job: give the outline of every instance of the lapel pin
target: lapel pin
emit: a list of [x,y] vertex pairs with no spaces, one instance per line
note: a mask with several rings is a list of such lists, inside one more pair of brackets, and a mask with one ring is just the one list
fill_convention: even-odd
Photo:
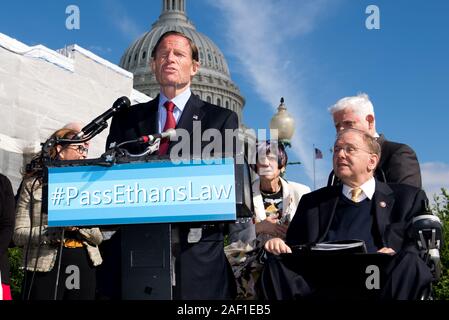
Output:
[[382,201],[379,203],[380,207],[385,208],[386,208],[387,204],[386,206],[386,202]]
[[198,120],[198,115],[193,115],[193,119],[196,120]]

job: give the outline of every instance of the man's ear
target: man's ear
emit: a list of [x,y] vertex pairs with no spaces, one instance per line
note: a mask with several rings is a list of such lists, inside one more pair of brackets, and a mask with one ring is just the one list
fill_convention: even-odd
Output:
[[367,121],[369,125],[369,129],[370,131],[374,129],[375,124],[375,120],[374,115],[370,114],[366,116],[366,121]]
[[192,68],[191,77],[192,77],[196,75],[199,69],[200,65],[201,64],[197,61],[193,60]]
[[376,168],[379,162],[379,156],[375,154],[370,154],[370,156],[368,164],[368,168],[370,171],[374,171]]

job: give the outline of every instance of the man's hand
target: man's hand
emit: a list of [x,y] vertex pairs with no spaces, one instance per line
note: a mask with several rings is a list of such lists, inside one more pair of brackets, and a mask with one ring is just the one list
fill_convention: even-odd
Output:
[[381,253],[392,255],[396,254],[396,253],[393,249],[385,247],[382,248],[376,252]]
[[274,238],[269,240],[265,243],[265,250],[273,254],[278,255],[282,254],[283,253],[292,253],[291,248],[288,246],[286,244],[282,239],[278,238]]

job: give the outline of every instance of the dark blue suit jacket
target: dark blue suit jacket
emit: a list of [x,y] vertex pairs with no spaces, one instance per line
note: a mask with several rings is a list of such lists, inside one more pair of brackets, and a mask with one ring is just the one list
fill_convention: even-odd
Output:
[[[411,226],[413,217],[422,213],[425,211],[425,202],[427,198],[424,192],[420,189],[408,185],[400,184],[386,184],[376,180],[376,189],[372,200],[374,223],[376,227],[375,242],[377,242],[379,247],[388,247],[393,249],[398,253],[404,248],[409,245],[414,245],[414,241],[411,234]],[[325,239],[331,225],[342,188],[342,186],[333,186],[329,187],[325,187],[305,195],[301,199],[294,217],[287,231],[287,244],[292,245],[300,245],[321,242]]]
[[[175,298],[184,299],[228,299],[234,297],[235,283],[231,268],[224,253],[223,226],[218,224],[206,226],[198,223],[179,224],[180,250],[176,260],[176,273],[177,277]],[[107,142],[107,147],[112,142],[121,142],[134,139],[141,136],[157,133],[158,129],[158,108],[159,96],[150,102],[136,105],[121,111],[113,117]],[[238,118],[236,113],[201,100],[192,93],[178,122],[176,129],[183,128],[190,134],[191,152],[193,151],[193,141],[195,137],[193,133],[194,121],[201,121],[201,134],[208,129],[218,129],[222,135],[224,144],[224,137],[225,129],[238,129]],[[191,244],[186,241],[190,228],[202,228],[202,239],[197,243]],[[128,151],[135,153],[142,151],[142,147],[137,145],[128,145]],[[169,150],[175,146],[177,142],[171,142]],[[209,142],[201,143],[201,149]]]
[[[418,160],[415,151],[409,146],[405,144],[390,141],[385,139],[384,135],[382,133],[377,140],[381,147],[381,156],[378,168],[376,177],[382,181],[389,183],[399,183],[414,186],[418,188],[422,188],[421,174]],[[382,171],[384,176],[381,176],[380,170]]]

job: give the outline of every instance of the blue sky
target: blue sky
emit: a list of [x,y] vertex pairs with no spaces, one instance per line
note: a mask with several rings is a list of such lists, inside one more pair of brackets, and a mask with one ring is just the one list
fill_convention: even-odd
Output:
[[[328,107],[344,96],[365,92],[370,96],[376,111],[377,129],[391,140],[407,143],[415,149],[421,164],[425,189],[431,194],[441,187],[449,188],[449,146],[447,128],[449,117],[448,95],[449,91],[449,2],[440,0],[373,0],[187,0],[187,12],[197,29],[212,39],[223,52],[228,62],[232,77],[246,99],[244,118],[246,125],[253,128],[267,128],[281,96],[285,97],[288,110],[296,118],[297,128],[289,153],[291,161],[300,161],[304,164],[289,167],[287,178],[313,186],[313,143],[323,151],[324,159],[316,161],[316,187],[324,185],[331,167],[331,148],[335,134]],[[42,44],[54,50],[75,43],[116,64],[127,47],[139,36],[149,30],[161,13],[161,1],[88,0],[68,1],[41,0],[37,1],[18,0],[2,3],[0,31],[28,45]],[[67,30],[65,26],[67,5],[78,5],[80,12],[80,30]],[[380,11],[380,30],[368,30],[365,26],[367,5],[377,5]]]

